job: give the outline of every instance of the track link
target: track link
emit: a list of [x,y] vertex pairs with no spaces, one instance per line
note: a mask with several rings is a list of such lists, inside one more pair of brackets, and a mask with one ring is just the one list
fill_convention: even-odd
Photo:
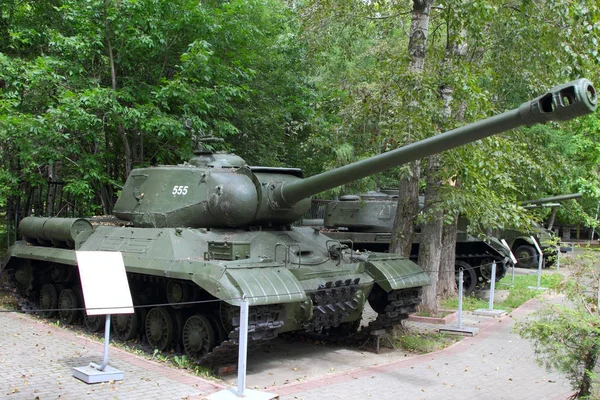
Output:
[[[283,305],[267,305],[263,306],[254,306],[249,308],[248,323],[248,352],[254,351],[271,340],[276,339],[278,331],[284,324],[285,311]],[[201,364],[211,366],[221,365],[235,361],[238,357],[239,333],[240,317],[237,315],[233,317],[232,322],[234,328],[228,335],[228,339],[224,341],[217,346],[210,352],[197,361]]]

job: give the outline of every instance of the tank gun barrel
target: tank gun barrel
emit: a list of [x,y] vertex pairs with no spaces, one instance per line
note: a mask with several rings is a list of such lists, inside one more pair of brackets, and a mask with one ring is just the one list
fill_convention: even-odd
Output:
[[305,198],[330,189],[431,155],[522,126],[529,126],[550,121],[561,121],[568,120],[594,112],[597,106],[597,93],[591,82],[586,79],[579,79],[569,83],[556,86],[545,94],[525,103],[513,110],[413,143],[392,151],[381,154],[304,179],[279,185],[272,186],[271,206],[286,208]]
[[577,199],[582,197],[582,193],[575,193],[573,194],[569,194],[550,197],[530,200],[523,201],[519,204],[522,206],[531,205],[538,205],[555,202],[560,202],[572,199]]

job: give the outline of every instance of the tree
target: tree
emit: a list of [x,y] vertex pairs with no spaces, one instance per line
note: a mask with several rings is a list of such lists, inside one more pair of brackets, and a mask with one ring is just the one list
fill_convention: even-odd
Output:
[[312,113],[310,104],[313,94],[307,78],[304,51],[294,38],[298,28],[291,10],[280,0],[236,0],[228,2],[99,0],[86,1],[56,0],[46,2],[9,0],[0,4],[0,44],[0,87],[0,207],[17,202],[26,185],[40,186],[50,178],[64,180],[66,191],[76,196],[86,204],[81,214],[109,213],[117,191],[131,168],[153,164],[177,164],[191,157],[191,137],[183,122],[190,118],[196,130],[228,139],[226,148],[236,150],[251,163],[303,166],[301,145],[310,130],[307,123]]
[[555,369],[567,374],[575,391],[571,398],[592,398],[598,391],[594,391],[593,384],[598,383],[597,368],[600,355],[600,287],[599,258],[589,250],[571,266],[571,274],[562,285],[561,289],[568,301],[563,304],[549,303],[527,320],[519,321],[515,327],[522,337],[532,340],[538,361],[550,369]]
[[[328,114],[329,132],[318,134],[319,152],[329,148],[331,158],[323,163],[327,165],[352,161],[435,134],[517,106],[555,84],[574,78],[583,72],[595,74],[594,37],[593,21],[598,7],[591,2],[568,4],[564,1],[538,2],[504,2],[447,0],[436,3],[417,1],[338,2],[322,1],[309,2],[308,25],[313,42],[319,34],[331,50],[316,61],[320,88],[327,88],[324,96],[336,100],[321,102]],[[456,187],[442,187],[441,195],[435,199],[436,191],[429,191],[425,201],[436,206],[422,212],[420,219],[426,223],[439,221],[440,210],[450,224],[454,215],[462,214],[471,221],[468,233],[484,236],[495,228],[528,226],[534,218],[516,206],[517,200],[536,197],[536,193],[567,186],[566,169],[574,172],[572,160],[558,155],[551,146],[577,131],[577,122],[520,130],[442,153],[439,159],[439,175],[430,177],[425,173],[438,163],[436,159],[423,161],[423,175],[412,166],[400,168],[385,176],[366,179],[360,184],[346,187],[342,191],[376,187],[396,176],[418,177],[409,188],[400,192],[407,198],[415,199],[416,189],[428,191],[427,183],[454,181],[461,183]],[[395,247],[403,254],[408,254],[413,230],[401,224],[412,225],[417,212],[401,198],[396,222]],[[439,227],[424,236],[432,242],[430,254],[437,252]],[[452,102],[451,118],[444,118],[444,112],[450,87]],[[437,270],[437,261],[422,260],[424,270]],[[421,30],[413,39],[414,26],[427,27],[427,35]],[[450,270],[451,258],[446,256],[444,270]],[[555,140],[550,141],[549,131],[556,131]],[[445,240],[445,247],[450,248],[452,240]],[[566,59],[570,60],[569,69],[563,64]],[[445,274],[447,283],[452,275]]]

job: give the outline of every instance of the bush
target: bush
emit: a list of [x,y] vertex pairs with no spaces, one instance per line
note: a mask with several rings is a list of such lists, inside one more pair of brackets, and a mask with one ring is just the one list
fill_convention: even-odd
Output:
[[594,399],[592,385],[599,382],[595,370],[600,354],[600,279],[597,256],[590,252],[586,252],[571,268],[571,275],[560,284],[559,289],[565,296],[567,301],[563,304],[549,303],[528,319],[518,322],[515,328],[522,337],[532,340],[538,361],[541,365],[566,373],[575,392],[572,398]]

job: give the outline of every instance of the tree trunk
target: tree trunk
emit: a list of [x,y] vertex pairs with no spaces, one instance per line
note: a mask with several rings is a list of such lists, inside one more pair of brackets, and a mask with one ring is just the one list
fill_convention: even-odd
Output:
[[399,189],[398,204],[391,237],[390,251],[406,257],[410,257],[412,245],[414,238],[414,220],[419,212],[418,195],[420,172],[420,160],[409,164],[410,176],[400,178]]
[[[446,298],[454,296],[456,292],[455,265],[456,263],[456,247],[458,214],[454,213],[449,215],[453,218],[451,224],[444,224],[442,234],[442,243],[440,259],[439,276],[437,293],[440,298]],[[444,62],[445,75],[450,75],[453,65],[454,58],[465,56],[466,52],[466,46],[459,44],[456,38],[464,38],[466,34],[465,30],[461,28],[459,35],[452,35],[451,23],[448,21],[448,37],[446,45],[446,50]],[[444,102],[443,116],[445,128],[450,128],[448,122],[452,117],[452,112],[453,88],[449,85],[442,85],[440,89],[440,95]],[[456,186],[460,186],[457,182]]]
[[[416,161],[409,164],[409,173],[400,179],[398,205],[391,237],[390,251],[406,257],[410,256],[414,235],[414,219],[419,212],[418,194],[420,175],[420,162]],[[410,59],[409,70],[417,74],[423,72],[429,23],[429,16],[432,0],[414,0],[412,13],[410,37],[408,48]],[[413,139],[409,139],[406,144],[411,143]]]
[[[111,72],[111,87],[115,92],[117,88],[116,71],[114,61],[114,57],[111,39],[110,38],[110,34],[108,18],[108,7],[111,0],[105,0],[104,4],[105,18],[105,32]],[[127,135],[123,125],[119,124],[117,129],[119,135],[123,141],[125,154],[125,176],[126,178],[131,170],[132,158],[131,149]]]
[[442,245],[441,250],[437,292],[439,298],[446,298],[454,296],[456,292],[455,265],[456,253],[457,224],[458,218],[456,214],[453,218],[453,222],[449,224],[444,224],[443,228],[441,241]]
[[426,54],[426,47],[428,35],[429,20],[432,0],[414,0],[413,5],[410,36],[408,50],[410,58],[409,70],[413,72],[420,73],[423,71]]
[[430,285],[424,287],[421,308],[422,311],[426,311],[432,314],[436,314],[438,310],[437,289],[441,253],[443,222],[443,212],[439,204],[439,189],[441,185],[438,174],[440,155],[436,154],[428,157],[428,163],[426,171],[426,182],[425,201],[423,211],[426,221],[421,230],[418,260],[419,265],[424,269],[429,276],[431,281]]
[[547,230],[552,230],[554,223],[557,212],[558,207],[554,207],[552,210],[552,212],[550,220],[548,226]]

